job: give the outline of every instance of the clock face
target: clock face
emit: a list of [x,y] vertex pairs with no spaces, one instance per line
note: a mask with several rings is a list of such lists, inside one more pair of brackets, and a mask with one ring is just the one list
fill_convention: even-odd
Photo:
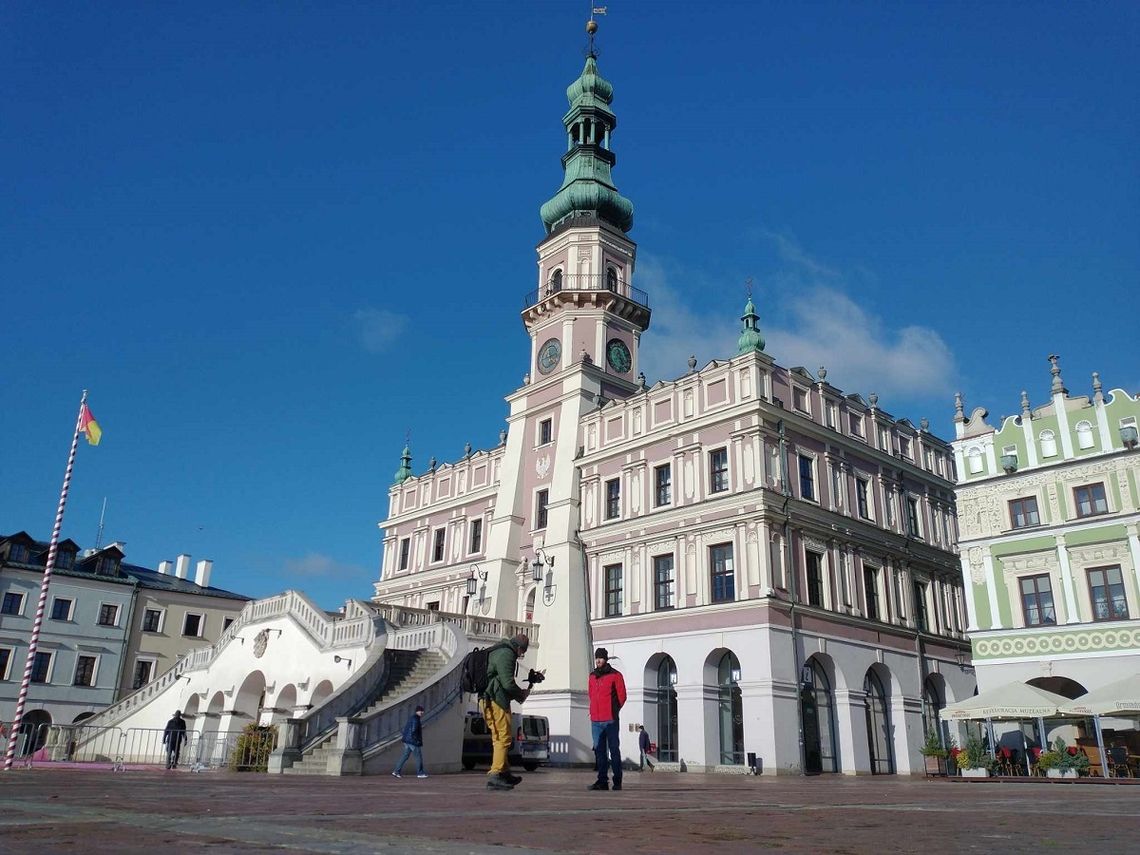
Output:
[[612,339],[607,343],[606,350],[607,360],[610,367],[619,373],[624,374],[629,372],[632,362],[630,351],[624,342],[619,339]]
[[547,374],[554,370],[559,364],[561,353],[561,345],[558,339],[554,338],[549,338],[540,348],[538,354],[538,368],[541,373]]

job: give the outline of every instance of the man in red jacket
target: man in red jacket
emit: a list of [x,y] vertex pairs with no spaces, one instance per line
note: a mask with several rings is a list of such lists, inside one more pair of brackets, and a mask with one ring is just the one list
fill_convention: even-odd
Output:
[[626,700],[627,694],[622,674],[609,665],[608,652],[604,647],[595,650],[595,669],[590,673],[588,682],[592,738],[596,761],[597,781],[587,789],[594,790],[608,790],[607,757],[609,766],[612,770],[613,790],[622,790],[622,765],[620,745],[619,713]]

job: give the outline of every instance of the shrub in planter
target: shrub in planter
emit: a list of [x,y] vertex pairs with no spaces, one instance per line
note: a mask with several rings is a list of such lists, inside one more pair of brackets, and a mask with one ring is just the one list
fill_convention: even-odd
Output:
[[953,737],[949,738],[945,747],[940,741],[937,730],[932,730],[927,734],[925,744],[920,748],[920,752],[924,757],[924,767],[927,774],[942,775],[946,774],[946,758],[950,755],[951,749],[955,748]]
[[987,777],[993,761],[985,749],[981,740],[977,737],[971,735],[966,739],[963,749],[954,756],[959,769],[965,774],[969,772],[974,774],[966,776]]
[[1038,759],[1038,768],[1051,777],[1076,777],[1088,770],[1089,762],[1088,757],[1081,751],[1071,753],[1063,738],[1057,737],[1051,749],[1041,753]]

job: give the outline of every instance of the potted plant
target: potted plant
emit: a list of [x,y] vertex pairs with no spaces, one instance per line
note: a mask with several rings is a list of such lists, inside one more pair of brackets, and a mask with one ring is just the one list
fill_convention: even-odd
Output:
[[1078,749],[1075,753],[1068,747],[1063,739],[1058,737],[1050,750],[1043,751],[1038,758],[1038,768],[1045,771],[1046,775],[1053,778],[1077,778],[1083,772],[1087,771],[1089,764],[1088,757]]
[[989,777],[992,759],[984,747],[982,742],[978,737],[971,735],[966,740],[963,749],[954,756],[962,777]]
[[946,746],[943,745],[936,730],[932,730],[927,733],[926,740],[920,751],[924,758],[924,764],[926,775],[946,775],[946,759],[954,746],[952,736]]

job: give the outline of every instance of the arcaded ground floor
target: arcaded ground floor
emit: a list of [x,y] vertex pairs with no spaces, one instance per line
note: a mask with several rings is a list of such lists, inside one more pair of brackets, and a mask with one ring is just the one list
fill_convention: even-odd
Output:
[[513,852],[736,853],[776,850],[787,853],[1128,852],[1140,837],[1140,788],[1114,785],[970,783],[895,777],[776,778],[668,773],[628,773],[622,792],[586,792],[590,771],[540,769],[511,792],[488,791],[479,771],[419,779],[282,777],[235,773],[22,769],[0,774],[0,849],[6,853],[99,852],[178,852],[205,845],[214,853],[272,851],[335,853],[509,853]]

